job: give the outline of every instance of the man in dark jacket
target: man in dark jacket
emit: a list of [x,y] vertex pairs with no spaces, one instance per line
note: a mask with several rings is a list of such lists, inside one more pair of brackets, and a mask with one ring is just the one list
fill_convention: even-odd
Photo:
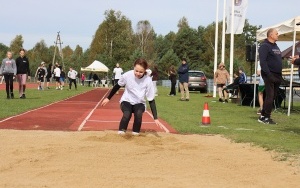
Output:
[[[183,58],[182,61],[182,63],[178,70],[179,80],[179,84],[180,88],[181,96],[180,100],[183,101],[189,101],[189,91],[188,87],[189,77],[188,70],[189,72],[189,67],[185,58]],[[185,97],[184,95],[185,92]]]
[[17,79],[19,84],[19,96],[21,99],[25,99],[26,98],[25,93],[26,86],[26,82],[27,76],[29,80],[30,79],[30,75],[29,62],[28,58],[25,55],[25,50],[23,49],[22,48],[19,52],[20,56],[16,59],[17,75]]
[[273,106],[273,102],[278,92],[282,79],[282,59],[281,52],[279,48],[276,43],[278,39],[278,33],[276,29],[272,28],[267,31],[267,38],[261,45],[259,49],[259,57],[261,68],[261,75],[265,83],[265,89],[266,95],[262,110],[261,115],[258,120],[260,122],[266,124],[277,124],[271,118],[271,113]]

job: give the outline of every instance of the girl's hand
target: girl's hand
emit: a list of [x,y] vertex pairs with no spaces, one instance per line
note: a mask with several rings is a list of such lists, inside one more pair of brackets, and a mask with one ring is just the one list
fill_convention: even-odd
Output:
[[107,98],[106,98],[101,102],[101,106],[105,106],[110,100]]

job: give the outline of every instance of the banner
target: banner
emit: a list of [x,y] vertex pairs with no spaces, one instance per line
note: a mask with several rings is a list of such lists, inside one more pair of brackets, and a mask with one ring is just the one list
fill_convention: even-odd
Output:
[[[248,0],[234,0],[234,20],[233,33],[236,34],[241,34],[243,31],[244,26],[245,22],[247,7],[248,9]],[[233,0],[229,0],[229,3],[227,3],[227,10],[226,17],[227,23],[226,34],[230,34],[231,32],[231,1]]]

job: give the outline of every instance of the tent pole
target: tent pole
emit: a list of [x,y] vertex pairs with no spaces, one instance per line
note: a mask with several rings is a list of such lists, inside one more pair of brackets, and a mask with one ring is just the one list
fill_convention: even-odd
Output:
[[[290,116],[291,104],[292,92],[293,88],[292,86],[293,78],[293,74],[294,64],[291,64],[290,79],[290,85],[289,89],[290,87],[289,94],[288,108],[288,112],[287,115]],[[296,21],[294,24],[294,29],[293,44],[292,53],[292,57],[294,57],[295,53],[295,48],[296,32]]]

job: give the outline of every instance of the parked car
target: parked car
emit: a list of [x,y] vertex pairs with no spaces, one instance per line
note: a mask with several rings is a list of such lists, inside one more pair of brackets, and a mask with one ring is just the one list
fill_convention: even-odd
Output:
[[207,93],[207,88],[208,88],[207,84],[207,80],[205,75],[203,71],[194,70],[190,70],[189,73],[189,91],[200,91],[202,93]]

